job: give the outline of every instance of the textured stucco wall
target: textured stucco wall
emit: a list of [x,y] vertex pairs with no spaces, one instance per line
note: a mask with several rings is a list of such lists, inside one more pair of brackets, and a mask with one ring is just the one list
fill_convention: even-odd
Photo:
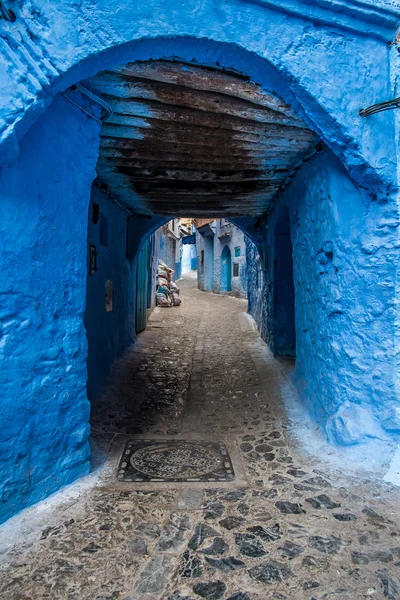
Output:
[[246,254],[247,260],[248,284],[248,311],[252,316],[257,324],[261,336],[272,348],[273,344],[273,286],[272,277],[269,272],[269,268],[265,268],[264,255],[267,254],[265,261],[269,260],[268,246],[260,244],[260,248],[247,236]]
[[[108,217],[108,237],[107,248],[100,243],[100,220],[96,225],[92,220],[92,204],[89,211],[87,249],[91,243],[97,250],[97,273],[87,276],[87,291],[85,319],[88,341],[88,396],[91,401],[97,399],[100,394],[114,358],[135,339],[136,279],[136,260],[126,258],[127,212],[110,202],[106,195],[98,187],[93,186],[91,201],[99,205],[100,212]],[[105,285],[107,280],[113,280],[113,312],[105,312]]]
[[[296,360],[295,383],[308,409],[325,429],[330,440],[340,444],[356,443],[372,437],[384,438],[388,433],[400,434],[400,405],[395,393],[397,374],[394,368],[398,349],[395,326],[396,286],[399,240],[397,232],[399,217],[396,203],[373,202],[355,186],[335,157],[329,151],[319,154],[300,170],[282,196],[281,203],[289,207],[293,247],[296,324]],[[279,210],[278,206],[265,231],[264,286],[259,293],[252,287],[249,299],[250,310],[260,324],[263,337],[274,347],[272,313],[261,308],[260,293],[264,296],[265,303],[273,305],[274,228]],[[251,267],[251,281],[254,281],[254,267]]]
[[202,261],[202,251],[204,251],[204,237],[196,230],[196,249],[197,257],[196,255],[197,273],[197,280],[199,289],[204,290],[204,265]]
[[396,179],[394,111],[388,111],[373,119],[359,119],[359,108],[394,96],[390,76],[390,46],[398,26],[398,15],[377,1],[366,4],[336,0],[329,2],[275,2],[243,0],[222,3],[218,0],[187,0],[184,4],[155,0],[145,2],[120,2],[117,9],[107,0],[73,2],[62,0],[56,3],[44,0],[13,5],[17,18],[14,24],[0,19],[1,42],[0,77],[0,141],[4,141],[3,154],[16,154],[18,141],[56,93],[100,70],[131,61],[172,56],[204,63],[236,68],[289,102],[342,160],[354,179],[367,188],[373,185],[387,191]]
[[[2,305],[3,400],[1,406],[3,426],[0,444],[3,519],[88,470],[85,332],[82,321],[85,302],[87,211],[97,151],[98,126],[55,94],[100,70],[133,60],[174,56],[204,64],[234,67],[289,102],[340,158],[353,179],[369,191],[370,199],[363,198],[332,156],[319,157],[299,173],[284,196],[291,209],[296,275],[296,312],[301,334],[297,341],[297,382],[310,409],[322,424],[329,422],[330,438],[342,443],[381,433],[377,418],[388,431],[398,429],[398,408],[393,393],[399,377],[392,372],[395,352],[394,329],[399,320],[394,297],[397,272],[397,208],[388,203],[397,177],[395,111],[388,111],[368,119],[359,119],[358,108],[393,97],[397,76],[390,77],[390,60],[395,18],[361,5],[334,0],[331,11],[319,2],[268,5],[264,0],[229,2],[189,0],[180,6],[159,0],[119,3],[118,10],[106,0],[76,2],[40,0],[18,4],[15,24],[0,19],[0,143],[1,176],[2,278],[4,301]],[[132,258],[142,237],[166,220],[153,218],[134,225],[128,237]],[[266,276],[271,261],[265,256],[264,294],[271,294],[271,278]],[[271,333],[264,302],[262,329],[267,340]],[[354,423],[354,435],[339,430],[342,423]],[[392,63],[398,71],[398,53]],[[264,240],[272,235],[269,226]]]
[[47,112],[40,118],[21,142],[19,158],[0,170],[1,326],[1,348],[0,457],[1,521],[89,471],[89,404],[86,394],[86,333],[83,322],[86,291],[87,253],[86,247],[88,204],[98,150],[98,123],[88,119],[61,97],[57,97]]
[[182,247],[182,275],[193,270],[196,270],[197,263],[196,256],[196,244],[183,244]]
[[[247,298],[247,273],[246,244],[245,235],[239,228],[228,221],[222,219],[222,226],[220,220],[216,222],[216,236],[214,239],[214,293],[222,293],[243,298]],[[232,271],[231,288],[230,292],[221,291],[221,267],[222,269],[221,255],[225,247],[228,247],[231,253],[231,267]],[[239,276],[233,277],[233,266],[236,262],[239,266]],[[235,253],[235,247],[240,247],[240,256],[236,258]],[[229,237],[220,237],[227,229],[230,233]]]
[[[247,272],[246,249],[246,241],[244,233],[240,228],[229,222],[222,220],[222,227],[219,219],[210,223],[214,234],[213,236],[209,230],[205,235],[197,231],[196,236],[197,268],[199,289],[211,291],[211,285],[206,283],[206,276],[207,268],[212,271],[212,291],[215,293],[221,293],[238,297],[247,298]],[[221,290],[221,255],[226,246],[230,249],[231,253],[232,273],[231,285],[232,289],[228,292]],[[233,277],[233,263],[239,263],[239,277]],[[239,257],[235,257],[235,247],[240,247],[241,252]],[[219,237],[225,230],[229,232],[229,236]],[[201,252],[204,251],[204,266],[201,262]],[[211,270],[211,257],[213,265]],[[210,251],[212,245],[213,252]]]
[[160,259],[164,261],[174,272],[171,278],[175,281],[180,278],[182,274],[181,257],[181,241],[168,234],[168,226],[166,224],[160,228]]

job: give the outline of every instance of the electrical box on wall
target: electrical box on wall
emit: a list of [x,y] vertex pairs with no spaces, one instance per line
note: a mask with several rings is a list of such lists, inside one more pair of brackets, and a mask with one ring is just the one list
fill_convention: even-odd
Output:
[[97,265],[97,250],[95,246],[91,244],[89,247],[89,273],[90,275],[94,275],[97,271],[98,270]]
[[105,311],[108,312],[112,312],[113,310],[113,280],[107,280],[105,286]]

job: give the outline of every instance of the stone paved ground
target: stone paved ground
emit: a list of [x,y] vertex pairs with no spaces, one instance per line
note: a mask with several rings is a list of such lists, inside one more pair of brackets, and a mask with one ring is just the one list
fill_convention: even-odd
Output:
[[[13,521],[14,527],[29,531],[23,548],[17,535],[4,555],[0,583],[0,598],[7,600],[254,600],[275,599],[317,600],[324,599],[356,600],[365,598],[395,600],[400,598],[400,530],[398,524],[399,490],[367,474],[352,476],[333,468],[319,458],[301,452],[292,435],[291,424],[283,408],[282,394],[284,370],[269,354],[244,315],[245,303],[241,300],[199,292],[194,287],[193,279],[183,283],[183,303],[180,308],[157,310],[138,344],[116,364],[108,391],[93,413],[93,436],[105,461],[96,480],[73,498],[56,500],[29,530],[30,510]],[[231,483],[126,483],[116,480],[118,462],[127,439],[146,438],[222,441],[228,446],[237,478]],[[8,524],[0,535],[0,543],[11,530]]]

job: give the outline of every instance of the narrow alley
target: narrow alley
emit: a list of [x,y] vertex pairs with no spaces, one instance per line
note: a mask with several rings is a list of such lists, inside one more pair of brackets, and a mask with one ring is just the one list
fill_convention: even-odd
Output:
[[285,397],[292,392],[285,365],[274,359],[246,313],[246,300],[199,291],[192,274],[180,281],[182,306],[170,309],[156,308],[138,342],[115,363],[106,393],[93,409],[92,426],[94,471],[87,478],[7,521],[0,533],[1,558],[0,597],[5,600],[260,600],[273,599],[320,600],[324,598],[392,600],[399,599],[400,530],[397,524],[399,488],[381,481],[376,471],[342,469],[329,463],[321,445],[319,456],[306,451],[295,435],[293,423],[285,408]]

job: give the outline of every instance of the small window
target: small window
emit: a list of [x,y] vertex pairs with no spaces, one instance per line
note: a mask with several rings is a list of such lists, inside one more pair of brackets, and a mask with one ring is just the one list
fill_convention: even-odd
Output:
[[99,238],[100,244],[107,248],[108,246],[108,217],[105,215],[101,213],[100,216],[100,229]]
[[239,263],[234,263],[233,266],[233,277],[238,277],[239,275]]
[[241,255],[241,247],[239,246],[240,247],[235,247],[234,252],[235,257],[240,257]]
[[201,265],[204,266],[204,250],[201,250]]
[[99,220],[100,210],[99,208],[99,204],[92,202],[92,222],[95,224],[97,224]]
[[113,310],[113,280],[107,280],[105,286],[105,311],[108,312],[112,312]]

